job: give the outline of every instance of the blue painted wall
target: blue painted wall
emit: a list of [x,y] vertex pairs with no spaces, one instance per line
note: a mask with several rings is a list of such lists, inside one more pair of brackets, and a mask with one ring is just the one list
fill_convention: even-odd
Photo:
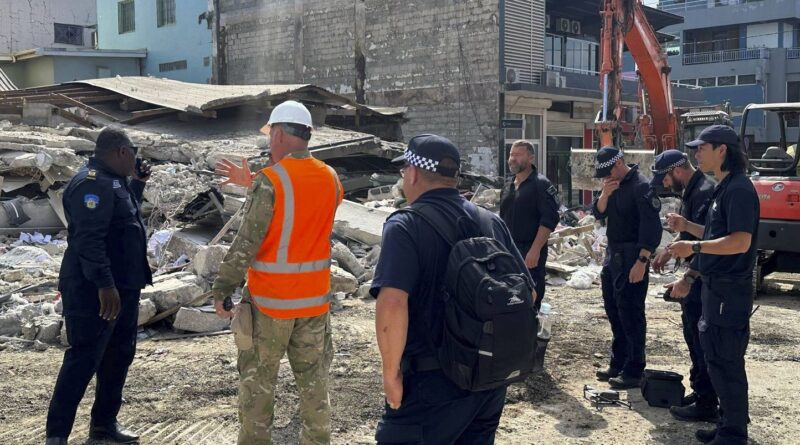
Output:
[[[198,16],[207,11],[208,0],[176,0],[175,23],[157,27],[157,0],[135,0],[135,31],[119,35],[118,24],[118,0],[97,0],[98,41],[100,49],[146,49],[148,54],[143,67],[143,75],[147,75],[197,83],[207,83],[211,77],[212,32],[208,27],[207,20],[198,21]],[[186,60],[187,69],[159,72],[159,64]],[[207,59],[209,66],[204,66]]]

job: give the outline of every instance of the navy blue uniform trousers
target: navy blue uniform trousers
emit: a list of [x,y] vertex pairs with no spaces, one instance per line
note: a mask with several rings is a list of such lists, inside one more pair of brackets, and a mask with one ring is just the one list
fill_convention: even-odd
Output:
[[610,323],[613,337],[612,341],[610,367],[620,370],[626,375],[632,377],[640,377],[645,367],[645,349],[646,333],[645,300],[649,279],[649,274],[646,270],[642,282],[633,284],[629,282],[630,269],[638,259],[639,249],[634,247],[616,248],[610,246],[607,252],[606,263],[601,272],[602,293],[605,311]]
[[129,367],[135,356],[139,297],[141,291],[120,289],[121,310],[116,320],[106,321],[99,317],[99,304],[96,290],[93,295],[84,290],[82,295],[69,295],[68,290],[64,295],[65,299],[86,301],[86,310],[65,313],[66,329],[70,347],[66,350],[49,408],[46,427],[47,437],[68,437],[72,430],[78,406],[92,377],[97,374],[95,398],[91,414],[91,424],[103,426],[114,423],[121,406],[123,389]]
[[699,332],[698,324],[702,316],[702,305],[701,298],[702,282],[699,278],[692,286],[688,295],[683,301],[682,308],[683,334],[688,348],[691,361],[690,376],[690,385],[693,391],[698,397],[698,404],[702,406],[717,406],[717,397],[709,376]]
[[386,406],[385,412],[377,427],[376,438],[377,444],[424,444],[429,445],[468,444],[472,445],[493,444],[495,435],[505,402],[506,387],[486,391],[474,392],[461,389],[454,384],[439,370],[405,374],[403,380],[404,392],[401,406],[397,411]]

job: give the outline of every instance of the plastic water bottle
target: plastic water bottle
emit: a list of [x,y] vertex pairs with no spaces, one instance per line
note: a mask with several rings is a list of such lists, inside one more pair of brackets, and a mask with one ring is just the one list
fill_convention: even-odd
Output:
[[551,308],[550,304],[546,303],[542,303],[539,311],[538,318],[539,328],[537,336],[540,339],[545,340],[549,340],[551,336],[552,324],[552,319]]

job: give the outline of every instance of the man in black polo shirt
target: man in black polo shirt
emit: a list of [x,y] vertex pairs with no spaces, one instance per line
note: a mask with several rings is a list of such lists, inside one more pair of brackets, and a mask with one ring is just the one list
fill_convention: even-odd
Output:
[[502,193],[500,208],[500,216],[506,224],[519,251],[524,256],[525,262],[536,284],[537,299],[536,308],[540,307],[545,291],[545,266],[548,252],[547,243],[550,234],[559,223],[557,190],[545,176],[538,174],[534,165],[535,153],[533,145],[529,142],[521,140],[512,144],[508,161],[509,169],[515,176],[509,181]]
[[[682,278],[665,286],[670,290],[672,298],[682,298],[682,310],[683,332],[691,359],[690,384],[693,390],[692,394],[684,398],[682,405],[671,407],[670,412],[676,419],[690,421],[714,421],[718,418],[717,397],[708,375],[697,326],[702,314],[701,295],[702,282],[697,271],[696,258],[690,260],[690,268]],[[703,173],[692,166],[686,154],[672,149],[665,151],[656,157],[652,170],[654,174],[651,184],[653,187],[662,186],[682,195],[682,202],[680,213],[686,220],[699,224],[704,224],[707,211],[710,205],[709,201],[714,189],[714,183]],[[664,264],[672,258],[668,250],[664,250],[653,260],[653,270],[661,274]],[[674,241],[687,240],[698,240],[691,233],[678,231]]]
[[607,219],[607,231],[608,245],[601,274],[602,292],[605,310],[611,326],[613,336],[609,368],[596,372],[598,379],[608,381],[613,388],[622,389],[638,387],[645,367],[645,347],[646,333],[645,300],[649,278],[648,274],[649,258],[659,244],[662,230],[659,217],[660,201],[651,189],[647,180],[638,170],[638,164],[625,165],[622,151],[610,146],[601,148],[596,155],[595,177],[603,179],[603,189],[591,208],[597,220]]
[[706,443],[733,445],[747,444],[748,402],[748,386],[744,357],[749,339],[749,319],[752,308],[752,275],[756,259],[756,244],[759,215],[759,201],[754,187],[746,175],[746,158],[735,132],[724,125],[714,125],[703,130],[697,140],[687,143],[688,147],[696,149],[696,159],[701,170],[713,172],[719,182],[711,198],[712,203],[707,215],[705,226],[692,223],[677,215],[671,217],[673,225],[698,237],[702,237],[702,241],[680,241],[669,245],[671,255],[684,258],[698,253],[697,267],[703,278],[702,293],[702,316],[698,327],[711,381],[719,398],[721,419],[715,430],[698,430],[696,437]]
[[[377,443],[492,444],[505,401],[506,387],[474,392],[459,388],[438,368],[434,345],[439,343],[444,319],[443,283],[451,248],[441,236],[416,214],[409,212],[398,212],[389,217],[384,226],[381,252],[370,293],[376,297],[376,333],[383,366],[383,381],[386,400],[385,412],[377,427],[376,437]],[[448,139],[435,135],[420,135],[411,139],[401,162],[406,162],[401,171],[404,178],[403,191],[411,204],[425,204],[438,210],[460,227],[477,219],[478,209],[459,195],[456,187],[460,158],[457,148]],[[492,215],[492,235],[516,257],[520,274],[528,274],[521,256],[515,247],[509,232],[499,217]]]

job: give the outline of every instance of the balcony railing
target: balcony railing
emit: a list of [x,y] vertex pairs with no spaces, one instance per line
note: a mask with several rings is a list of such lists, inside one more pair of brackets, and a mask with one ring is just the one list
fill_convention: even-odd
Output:
[[718,0],[714,1],[704,0],[688,0],[684,2],[677,2],[669,0],[661,0],[658,5],[657,8],[661,10],[677,14],[679,14],[683,11],[720,7],[750,3],[764,0]]
[[738,61],[744,60],[765,59],[769,58],[770,51],[766,48],[747,48],[743,49],[737,49],[695,53],[683,53],[683,65],[703,64]]
[[800,59],[800,48],[788,48],[786,52],[786,58],[789,59]]
[[[580,74],[592,76],[599,76],[600,72],[596,71],[582,69],[567,67],[556,65],[547,64],[545,68],[549,71],[555,71],[563,73],[567,73]],[[631,81],[637,81],[636,73],[623,72],[621,75],[621,79]]]

